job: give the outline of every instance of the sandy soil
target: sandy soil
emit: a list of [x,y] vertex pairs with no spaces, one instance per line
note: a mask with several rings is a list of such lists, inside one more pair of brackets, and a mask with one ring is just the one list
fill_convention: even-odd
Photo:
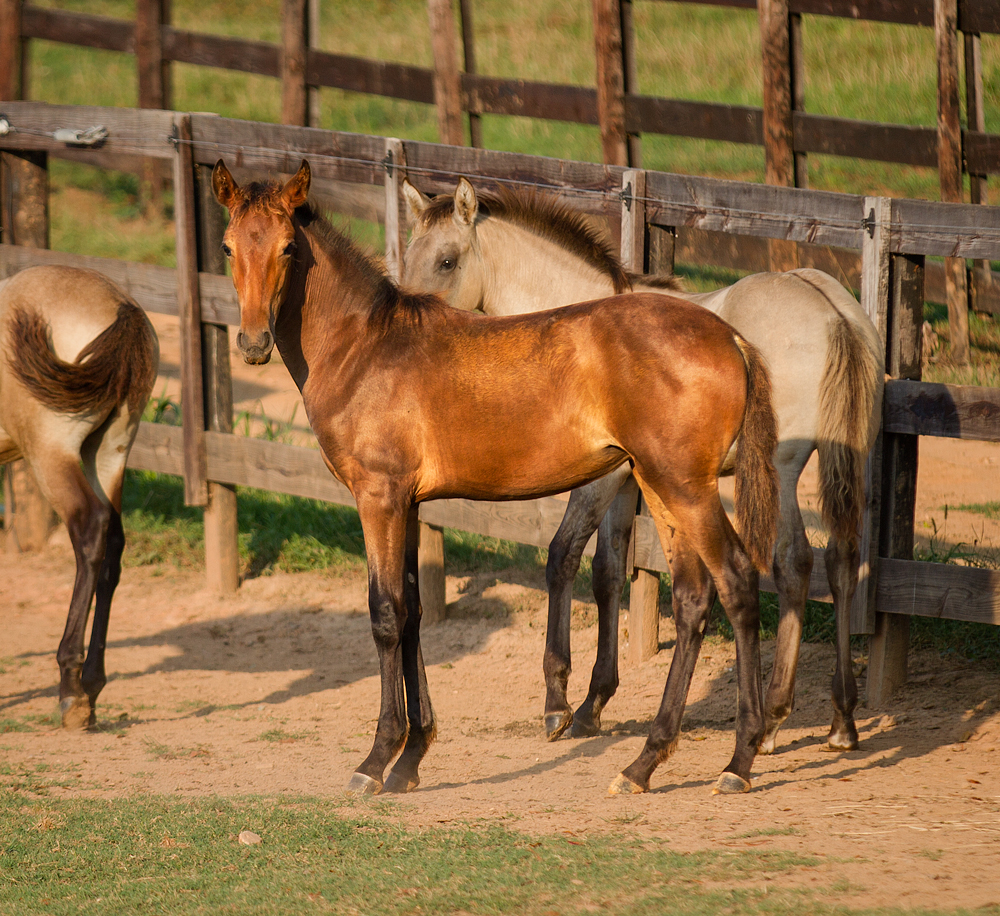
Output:
[[[753,791],[741,797],[712,797],[710,788],[732,752],[735,693],[732,645],[710,638],[697,665],[678,753],[656,771],[650,794],[631,798],[607,797],[607,785],[637,755],[662,690],[672,651],[671,620],[661,619],[661,653],[644,664],[623,667],[620,691],[605,711],[603,733],[595,739],[544,741],[541,724],[545,593],[541,580],[515,573],[448,580],[449,620],[424,630],[424,651],[440,733],[421,770],[422,786],[403,800],[398,815],[419,828],[500,819],[514,830],[579,836],[628,832],[666,837],[674,850],[785,850],[812,855],[816,862],[759,885],[824,889],[824,902],[853,906],[1000,907],[1000,677],[983,665],[912,652],[909,681],[883,710],[859,709],[860,750],[837,755],[825,751],[833,647],[803,646],[796,708],[781,735],[778,753],[755,761]],[[68,734],[50,725],[57,703],[56,647],[64,625],[73,575],[72,554],[58,535],[43,554],[8,557],[0,598],[7,610],[0,653],[0,723],[31,724],[32,730],[0,734],[0,755],[10,779],[48,787],[48,797],[117,797],[146,792],[191,796],[267,793],[338,797],[372,741],[380,688],[362,575],[278,574],[245,582],[236,597],[221,598],[206,591],[200,573],[166,568],[126,569],[116,600],[108,649],[109,682],[100,700],[97,730]],[[919,530],[938,544],[1000,542],[996,522],[941,507],[997,499],[1000,447],[928,440],[921,453]],[[267,418],[287,420],[294,402],[278,366],[249,375],[238,369],[237,410],[262,401]],[[596,642],[594,605],[580,600],[575,608],[573,702],[583,700]],[[176,384],[167,328],[160,328],[166,356],[161,390]],[[811,480],[805,475],[802,501],[809,506]],[[267,823],[246,825],[266,837]],[[765,643],[768,670],[774,645]]]

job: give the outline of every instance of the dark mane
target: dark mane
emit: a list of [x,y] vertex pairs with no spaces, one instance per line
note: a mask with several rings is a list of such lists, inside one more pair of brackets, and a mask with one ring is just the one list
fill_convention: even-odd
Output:
[[296,219],[303,228],[307,228],[323,249],[338,265],[343,272],[368,291],[366,297],[371,303],[370,326],[386,333],[397,320],[420,323],[424,312],[437,301],[434,296],[409,293],[401,290],[388,275],[381,264],[333,226],[310,201],[296,210]]
[[[679,289],[679,283],[672,275],[646,277],[627,272],[608,241],[593,227],[584,214],[574,209],[555,197],[534,192],[502,189],[496,194],[485,194],[478,196],[480,213],[485,217],[505,220],[553,242],[581,259],[611,280],[616,293],[631,291],[634,283],[640,282],[666,289]],[[422,215],[428,226],[451,217],[454,211],[454,198],[449,193],[435,196]]]

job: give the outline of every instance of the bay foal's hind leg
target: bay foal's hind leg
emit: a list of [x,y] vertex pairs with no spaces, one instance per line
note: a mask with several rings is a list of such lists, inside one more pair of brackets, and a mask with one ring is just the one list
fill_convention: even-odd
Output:
[[598,640],[596,658],[587,697],[574,714],[570,737],[590,737],[600,732],[601,712],[618,687],[618,629],[621,598],[626,578],[629,542],[638,500],[638,485],[630,474],[605,514],[598,529],[598,543],[593,565],[593,586],[598,609]]
[[408,733],[404,749],[385,782],[384,792],[404,793],[419,786],[418,766],[436,736],[436,724],[430,700],[419,635],[422,610],[420,605],[418,575],[418,539],[419,523],[417,507],[409,512],[407,531],[404,590],[407,616],[402,635],[402,659],[407,711]]
[[[543,659],[543,670],[546,686],[544,720],[547,738],[551,741],[558,738],[573,721],[573,713],[567,697],[568,678],[571,671],[570,632],[573,583],[586,545],[615,498],[621,486],[632,474],[625,464],[604,477],[571,492],[567,509],[549,548],[546,570],[546,581],[549,598],[545,649]],[[599,618],[603,609],[598,601]]]
[[765,732],[759,749],[760,753],[769,754],[774,751],[777,733],[793,709],[795,684],[813,556],[806,534],[797,497],[797,484],[811,450],[799,448],[793,443],[781,443],[775,455],[775,465],[778,472],[780,491],[778,527],[774,554],[773,571],[779,602],[779,619],[773,666],[765,698]]
[[676,628],[676,643],[660,705],[641,753],[612,783],[609,789],[609,794],[634,794],[648,791],[653,770],[673,753],[677,745],[686,700],[716,590],[707,569],[679,531],[669,541],[665,541],[671,577],[673,615]]
[[406,703],[404,690],[402,636],[407,614],[404,590],[404,574],[408,507],[393,504],[382,496],[372,498],[357,492],[356,497],[365,541],[369,571],[369,609],[373,636],[379,659],[381,695],[379,717],[372,749],[350,779],[347,790],[359,794],[376,794],[382,790],[384,769],[402,748],[407,736]]
[[[735,751],[712,791],[723,794],[749,791],[751,767],[764,731],[763,698],[760,662],[758,574],[726,515],[714,487],[673,500],[669,513],[661,497],[639,478],[665,550],[671,551],[672,588],[681,592],[680,602],[675,598],[677,640],[661,705],[642,753],[612,784],[609,790],[614,794],[648,791],[651,773],[676,747],[686,700],[711,604],[711,583],[717,590],[734,632],[738,684]],[[662,493],[671,494],[671,488],[663,486]],[[676,529],[671,545],[671,527]]]
[[854,676],[850,645],[850,609],[858,584],[859,550],[857,538],[841,539],[832,535],[825,553],[825,563],[834,600],[836,623],[837,664],[832,683],[832,700],[834,708],[834,717],[828,737],[828,745],[831,750],[853,750],[858,747],[859,739],[854,717],[858,696],[857,684]]

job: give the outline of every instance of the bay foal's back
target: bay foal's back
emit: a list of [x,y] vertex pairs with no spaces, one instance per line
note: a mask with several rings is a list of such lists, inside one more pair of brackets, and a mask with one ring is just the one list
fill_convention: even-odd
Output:
[[[122,488],[126,462],[156,376],[159,354],[155,332],[142,309],[107,278],[94,271],[58,266],[27,268],[0,285],[0,464],[24,457],[41,490],[66,525],[76,557],[76,577],[65,630],[56,655],[60,670],[60,705],[64,727],[86,727],[95,723],[95,702],[106,681],[104,657],[111,601],[119,579],[125,539],[121,519]],[[96,592],[96,600],[90,647],[84,660],[85,629]]]
[[[454,311],[434,297],[405,294],[307,204],[310,172],[306,162],[286,184],[254,182],[240,188],[220,160],[212,174],[215,194],[231,213],[224,241],[240,303],[241,323],[236,342],[249,363],[266,363],[275,345],[298,387],[325,461],[356,498],[369,564],[369,607],[380,664],[382,699],[374,745],[349,782],[355,791],[406,790],[419,784],[418,767],[436,731],[420,649],[416,506],[424,500],[448,497],[516,499],[562,492],[631,462],[666,548],[681,558],[690,602],[678,621],[678,642],[661,708],[643,753],[614,784],[615,791],[645,791],[652,771],[673,749],[711,597],[717,589],[735,629],[740,693],[736,750],[718,785],[719,791],[744,791],[763,726],[758,627],[757,569],[770,560],[776,515],[776,483],[771,457],[776,436],[767,373],[757,352],[716,316],[676,299],[650,294],[607,298],[548,313],[492,319]],[[719,502],[718,479],[736,439],[737,514],[744,539],[738,537]],[[685,534],[669,544],[670,529],[679,525]],[[384,784],[384,770],[398,753],[399,758]]]

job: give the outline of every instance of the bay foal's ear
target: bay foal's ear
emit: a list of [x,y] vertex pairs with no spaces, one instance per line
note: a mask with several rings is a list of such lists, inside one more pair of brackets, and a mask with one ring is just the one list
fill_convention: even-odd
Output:
[[239,188],[221,157],[214,167],[212,174],[212,187],[215,195],[220,204],[230,209],[236,198]]
[[431,199],[410,183],[408,179],[404,177],[402,185],[404,197],[411,217],[418,218],[423,211],[431,204]]
[[294,212],[298,207],[302,206],[307,202],[311,178],[311,170],[307,161],[303,159],[297,172],[285,185],[282,191],[282,198],[289,213]]
[[471,184],[466,178],[462,177],[456,189],[454,197],[454,219],[460,226],[467,227],[474,225],[478,210],[478,201],[474,190]]

